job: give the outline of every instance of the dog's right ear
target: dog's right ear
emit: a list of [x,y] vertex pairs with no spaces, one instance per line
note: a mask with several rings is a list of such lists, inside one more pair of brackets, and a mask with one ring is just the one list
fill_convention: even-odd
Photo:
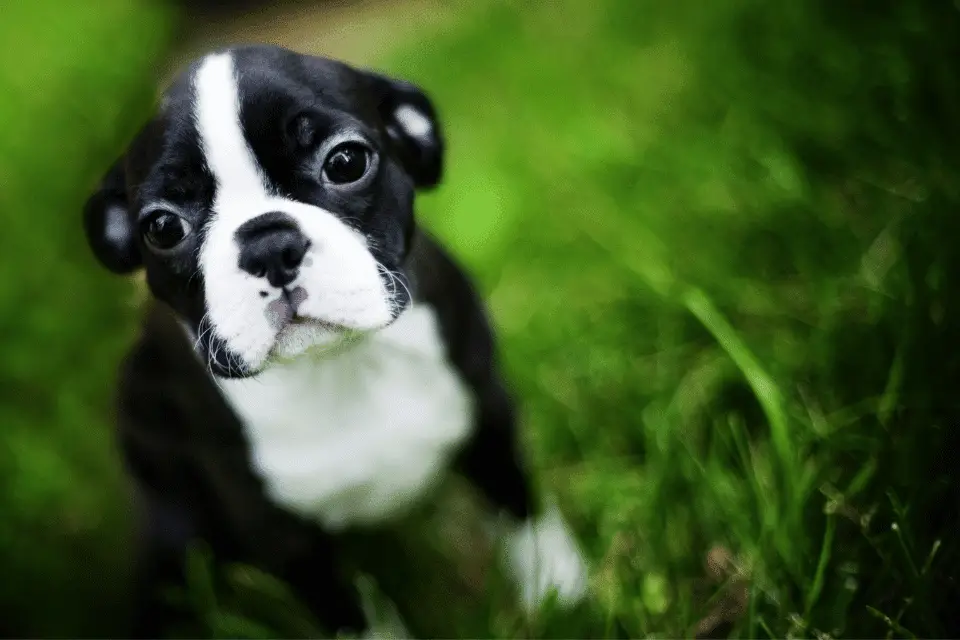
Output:
[[142,260],[137,243],[135,226],[130,215],[126,186],[125,171],[125,158],[120,158],[113,165],[101,181],[95,192],[88,198],[83,211],[83,223],[88,242],[98,260],[109,270],[118,274],[128,274],[141,266]]

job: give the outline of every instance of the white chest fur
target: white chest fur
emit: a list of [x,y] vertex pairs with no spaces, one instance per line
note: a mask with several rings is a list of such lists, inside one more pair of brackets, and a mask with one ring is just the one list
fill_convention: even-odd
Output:
[[472,426],[472,397],[446,359],[432,308],[418,305],[405,311],[392,325],[333,356],[308,356],[269,368],[256,378],[220,381],[222,391],[245,427],[254,465],[263,477],[272,498],[285,507],[335,530],[351,525],[371,525],[397,513],[414,503],[443,473],[458,445],[468,436]]

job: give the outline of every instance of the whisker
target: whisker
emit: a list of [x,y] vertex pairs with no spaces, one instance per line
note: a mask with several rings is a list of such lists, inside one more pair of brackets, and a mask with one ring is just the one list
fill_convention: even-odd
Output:
[[[358,217],[354,216],[346,216],[344,217],[340,217],[340,220],[346,222],[354,222],[358,224],[362,224],[362,220]],[[368,239],[368,243],[373,241]]]
[[390,277],[393,288],[392,297],[393,298],[392,302],[396,305],[396,298],[397,284],[399,284],[403,288],[411,302],[413,301],[413,296],[408,286],[401,277],[386,267],[378,260],[374,259],[378,268],[381,269]]
[[[207,312],[205,312],[197,326],[199,330],[193,346],[195,351],[200,351],[201,343],[205,335],[212,330],[212,323]],[[206,327],[204,327],[204,322],[206,322]]]
[[201,266],[198,264],[197,268],[192,272],[187,281],[188,286],[193,282],[195,278],[201,277]]

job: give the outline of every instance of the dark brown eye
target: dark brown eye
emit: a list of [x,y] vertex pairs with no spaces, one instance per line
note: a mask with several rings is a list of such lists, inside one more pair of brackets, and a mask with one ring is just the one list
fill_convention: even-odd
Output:
[[340,145],[333,149],[324,162],[323,173],[325,179],[332,183],[341,185],[357,182],[366,175],[369,163],[369,155],[367,149],[359,143],[349,142]]
[[152,248],[162,251],[173,249],[183,241],[191,231],[189,223],[178,215],[165,211],[156,211],[143,223],[142,230],[144,239]]

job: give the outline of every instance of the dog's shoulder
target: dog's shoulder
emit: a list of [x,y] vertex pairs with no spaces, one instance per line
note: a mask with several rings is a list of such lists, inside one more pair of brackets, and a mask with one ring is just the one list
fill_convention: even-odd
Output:
[[414,286],[414,297],[417,302],[438,306],[448,295],[473,295],[473,288],[469,277],[463,268],[437,237],[427,230],[417,228],[413,234],[412,245],[406,265]]
[[414,235],[412,248],[407,264],[414,287],[413,295],[416,303],[430,305],[434,310],[449,358],[469,382],[475,384],[489,376],[495,366],[496,352],[495,336],[486,307],[476,286],[467,271],[436,237],[426,230],[418,229]]

